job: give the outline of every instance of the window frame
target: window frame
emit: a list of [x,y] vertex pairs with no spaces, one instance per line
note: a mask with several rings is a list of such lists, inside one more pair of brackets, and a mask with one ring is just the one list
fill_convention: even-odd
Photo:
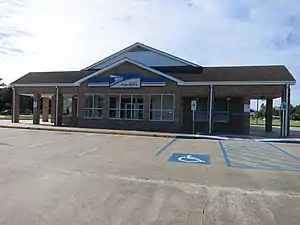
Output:
[[[226,99],[226,110],[214,110],[214,109],[213,107],[212,113],[212,123],[229,123],[229,112],[230,102],[230,98],[229,101],[226,97],[225,101]],[[221,114],[226,115],[226,120],[216,120],[214,119],[215,115],[216,114]],[[212,101],[215,102],[215,98],[214,101]],[[214,106],[214,104],[213,102],[213,106]]]
[[[97,93],[86,93],[85,96],[85,100],[84,115],[84,119],[103,119],[104,100],[104,95],[100,93],[99,94]],[[102,111],[101,116],[102,117],[96,116],[86,116],[86,110],[91,110],[93,113],[91,114],[94,114],[95,109],[96,110],[100,110]],[[95,96],[100,96],[102,99],[102,107],[100,108],[95,108]],[[88,107],[86,107],[86,101],[88,96],[92,96],[93,97],[92,100],[92,108]]]
[[[174,122],[175,118],[175,94],[149,94],[149,121],[162,122]],[[163,110],[163,96],[173,96],[172,110]],[[152,96],[160,96],[161,98],[160,106],[160,110],[156,109],[151,109],[151,100]],[[162,114],[163,116],[163,111],[172,111],[173,113],[173,115],[172,120],[167,120],[163,119]],[[160,111],[160,120],[156,119],[151,119],[151,112],[153,112],[154,111]]]
[[[113,94],[109,94],[109,101],[108,114],[108,118],[111,120],[119,120],[136,121],[141,121],[145,120],[145,114],[144,116],[145,108],[145,95],[143,94],[115,94],[111,93]],[[133,103],[133,97],[136,96],[140,96],[143,100],[143,108],[142,110],[140,109],[134,110],[136,109],[130,109],[130,118],[126,118],[126,115],[125,118],[121,118],[121,111],[124,110],[129,110],[125,108],[121,108],[122,96],[130,96],[130,105],[134,104]],[[119,101],[117,105],[119,106],[116,108],[111,108],[110,98],[112,97],[118,97]],[[141,119],[138,118],[136,119],[133,118],[133,112],[136,111],[141,111],[143,112],[143,118]],[[118,116],[114,118],[110,117],[110,111],[112,110],[116,110],[116,114]]]

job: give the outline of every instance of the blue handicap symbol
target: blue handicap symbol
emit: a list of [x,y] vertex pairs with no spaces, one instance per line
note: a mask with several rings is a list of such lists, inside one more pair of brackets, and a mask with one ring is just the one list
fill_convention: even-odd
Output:
[[173,154],[168,160],[168,162],[188,163],[191,164],[207,164],[205,165],[211,164],[210,157],[209,155],[192,154],[184,153],[173,153]]

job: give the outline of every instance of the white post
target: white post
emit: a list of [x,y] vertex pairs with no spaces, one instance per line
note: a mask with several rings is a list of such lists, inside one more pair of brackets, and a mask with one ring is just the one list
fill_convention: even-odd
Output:
[[213,86],[214,85],[210,84],[210,91],[209,106],[209,134],[213,133],[212,132],[212,110],[213,104],[212,106],[213,102]]
[[195,134],[195,110],[192,111],[193,119],[193,134]]
[[55,106],[55,126],[58,126],[58,102],[59,96],[58,98],[59,90],[57,85],[56,87],[56,91]]
[[284,136],[288,136],[288,128],[289,112],[289,97],[288,99],[289,95],[289,85],[286,85],[285,97],[286,103],[285,118],[284,134]]

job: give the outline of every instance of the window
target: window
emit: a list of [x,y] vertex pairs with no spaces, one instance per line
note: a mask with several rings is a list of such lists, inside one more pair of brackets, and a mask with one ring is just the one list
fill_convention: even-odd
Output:
[[195,113],[195,122],[207,122],[208,120],[208,99],[206,98],[200,98],[198,99],[197,100],[197,107]]
[[228,117],[229,117],[228,111],[229,107],[229,100],[228,100],[225,98],[218,98],[214,100],[213,107],[214,107],[213,112],[213,119],[212,117],[213,122],[220,122],[227,123],[229,119]]
[[144,117],[144,96],[142,95],[111,95],[110,97],[110,101],[109,118],[114,119],[135,120],[142,120]]
[[68,95],[63,95],[63,115],[66,116],[72,116],[72,96]]
[[100,119],[102,118],[103,108],[103,96],[100,94],[87,94],[85,97],[85,109],[84,107],[85,114],[85,118],[91,118]]
[[170,94],[167,94],[163,95],[150,95],[150,120],[161,121],[173,121],[174,119],[174,95]]

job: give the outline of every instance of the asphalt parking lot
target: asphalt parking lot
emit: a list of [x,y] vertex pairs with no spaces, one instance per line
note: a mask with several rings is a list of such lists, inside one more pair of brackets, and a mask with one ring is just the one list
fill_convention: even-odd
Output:
[[272,144],[233,140],[225,141],[172,139],[164,138],[90,134],[10,129],[0,129],[0,220],[0,224],[29,224],[147,224],[293,224],[298,225],[300,220],[300,146],[291,144]]

